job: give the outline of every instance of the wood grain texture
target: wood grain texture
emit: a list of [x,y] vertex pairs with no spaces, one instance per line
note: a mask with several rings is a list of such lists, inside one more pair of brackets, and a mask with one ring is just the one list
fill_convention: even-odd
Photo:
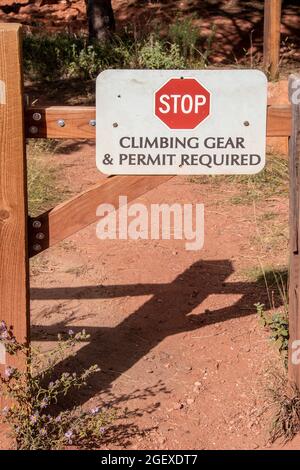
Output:
[[266,133],[267,137],[289,137],[292,131],[291,106],[287,105],[274,105],[268,106],[267,113],[267,131]]
[[290,336],[289,345],[289,378],[300,390],[300,364],[295,364],[293,357],[295,342],[300,340],[300,306],[299,302],[300,274],[299,230],[300,216],[299,210],[300,206],[299,200],[300,194],[300,179],[299,175],[300,155],[300,104],[292,101],[296,89],[300,90],[300,75],[291,75],[289,82],[289,96],[292,103],[292,135],[289,142],[289,162],[290,184],[290,206],[289,217],[290,235],[289,239],[290,253],[289,282],[289,332]]
[[[114,176],[108,178],[84,192],[57,206],[51,210],[34,219],[30,219],[29,228],[29,249],[30,257],[61,241],[92,223],[98,219],[96,212],[98,206],[102,203],[112,204],[115,208],[119,208],[119,195],[126,195],[129,202],[144,194],[170,179],[172,176],[159,175],[157,176]],[[36,237],[37,233],[43,233],[44,239],[39,241]],[[34,221],[39,221],[41,225],[39,228],[34,228]],[[40,245],[41,249],[37,251],[33,249],[36,244]]]
[[[29,329],[29,291],[27,241],[27,201],[25,149],[23,106],[23,77],[21,65],[21,26],[14,24],[0,24],[0,80],[4,85],[4,98],[2,93],[0,108],[0,320],[5,320],[8,326],[12,326],[16,337],[21,341],[27,340]],[[12,360],[6,356],[6,361]]]
[[280,55],[280,37],[281,15],[282,0],[265,0],[264,7],[264,64],[265,70],[269,72],[271,80],[272,79],[276,78],[278,74]]
[[[74,106],[54,107],[27,108],[25,113],[26,125],[26,133],[27,137],[36,138],[50,138],[95,139],[95,127],[91,126],[90,121],[95,119],[95,107],[78,107]],[[267,110],[267,137],[288,137],[291,132],[291,109],[289,105],[270,105]],[[63,127],[60,127],[58,122],[63,120],[65,124]],[[33,116],[38,117],[41,116],[40,120],[35,120]]]
[[91,120],[95,120],[95,107],[79,106],[50,106],[52,107],[27,108],[25,112],[26,132],[26,137],[39,138],[54,138],[95,139],[95,127],[91,125]]
[[299,297],[300,275],[299,231],[299,223],[300,219],[299,208],[299,182],[300,184],[299,173],[300,143],[300,105],[294,102],[293,97],[295,90],[300,88],[300,75],[291,75],[289,82],[289,96],[292,103],[292,135],[290,139],[289,148],[290,187],[290,261],[289,284],[289,330],[290,334],[289,355],[289,376],[291,381],[295,383],[300,390],[300,366],[294,363],[292,359],[294,342],[300,339],[300,312]]

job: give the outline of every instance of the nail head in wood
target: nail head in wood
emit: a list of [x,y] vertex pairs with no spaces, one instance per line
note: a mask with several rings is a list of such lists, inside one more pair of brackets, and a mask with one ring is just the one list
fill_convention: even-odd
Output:
[[41,228],[41,224],[42,225],[40,221],[36,220],[32,223],[33,228],[37,228],[37,229]]

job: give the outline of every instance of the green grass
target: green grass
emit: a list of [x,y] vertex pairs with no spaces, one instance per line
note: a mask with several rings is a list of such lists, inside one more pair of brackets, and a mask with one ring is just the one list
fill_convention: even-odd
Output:
[[268,287],[274,287],[277,285],[276,278],[281,278],[286,286],[287,285],[288,271],[287,267],[285,266],[280,267],[268,266],[263,267],[259,266],[252,266],[241,271],[242,278],[247,280],[251,282],[254,282],[258,284],[263,286],[267,283]]
[[278,305],[283,306],[286,316],[288,316],[288,268],[285,266],[278,267],[270,266],[263,266],[261,265],[248,268],[241,272],[242,277],[255,284],[266,289],[269,301],[269,308],[275,311]]
[[267,222],[276,219],[277,215],[275,212],[270,211],[262,214],[258,217],[258,222],[261,223]]
[[289,230],[287,216],[280,214],[276,220],[265,222],[264,223],[258,222],[257,230],[250,234],[250,241],[251,245],[256,247],[261,252],[267,254],[274,253],[275,250],[287,253],[288,247]]
[[165,41],[157,39],[152,36],[146,40],[136,41],[132,38],[120,38],[116,36],[112,42],[89,44],[85,37],[65,34],[57,34],[52,36],[46,35],[27,35],[24,40],[24,62],[25,76],[31,80],[40,81],[51,81],[61,79],[79,78],[83,80],[95,79],[100,72],[108,68],[147,68],[151,69],[162,68],[168,69],[173,68],[184,68],[187,64],[187,60],[181,55],[179,46],[175,43],[171,44]]
[[170,69],[174,68],[181,69],[187,67],[188,61],[181,53],[180,46],[175,43],[170,43],[152,36],[146,40],[137,42],[132,39],[122,39],[117,37],[111,42],[103,44],[99,43],[89,44],[85,38],[68,35],[57,34],[52,36],[40,35],[29,35],[24,38],[24,64],[26,77],[32,80],[45,80],[51,81],[57,79],[79,78],[84,80],[95,79],[101,71],[110,68],[123,68]]
[[167,28],[167,32],[164,36],[152,30],[150,34],[146,31],[137,37],[136,32],[124,32],[121,36],[115,35],[111,41],[104,43],[95,42],[91,44],[84,35],[60,33],[51,35],[47,34],[37,34],[27,33],[24,38],[23,46],[24,68],[26,78],[32,81],[45,81],[52,82],[59,79],[81,79],[85,80],[94,79],[103,70],[110,68],[178,69],[191,68],[204,68],[209,62],[212,42],[215,35],[215,28],[207,39],[201,36],[201,29],[193,27],[192,17],[186,17],[178,20]]
[[66,188],[62,187],[59,183],[58,175],[61,167],[50,164],[46,156],[54,152],[57,144],[54,140],[48,139],[42,139],[40,140],[29,140],[27,147],[27,153],[28,157],[27,162],[28,205],[29,213],[33,217],[46,210],[47,210],[62,200],[66,193]]
[[288,161],[283,156],[272,154],[267,154],[267,162],[264,170],[257,174],[253,175],[236,175],[204,176],[196,176],[188,178],[190,182],[198,184],[209,184],[215,187],[226,185],[225,190],[236,191],[234,195],[229,198],[229,202],[235,205],[239,204],[246,205],[253,203],[255,201],[263,200],[279,196],[288,196],[289,177],[288,170]]
[[279,352],[283,361],[284,366],[287,370],[288,364],[288,354],[289,332],[289,326],[288,317],[287,313],[285,309],[279,310],[271,313],[264,311],[264,305],[256,302],[255,307],[256,307],[260,325],[268,330],[269,334],[269,338],[271,342]]
[[288,310],[288,271],[286,267],[278,268],[267,267],[267,268],[260,266],[255,273],[254,269],[250,274],[256,277],[255,282],[259,285],[264,285],[267,293],[269,306],[267,310],[265,310],[265,305],[259,301],[255,305],[260,325],[267,329],[269,333],[269,338],[272,343],[278,350],[282,358],[284,366],[287,368],[288,364],[289,319]]

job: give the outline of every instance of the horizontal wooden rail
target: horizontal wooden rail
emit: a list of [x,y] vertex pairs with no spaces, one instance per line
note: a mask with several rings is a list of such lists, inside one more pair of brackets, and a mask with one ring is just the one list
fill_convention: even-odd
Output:
[[272,105],[267,107],[267,134],[266,132],[267,137],[290,137],[292,128],[291,109],[291,105]]
[[[49,107],[27,108],[25,112],[26,136],[33,138],[52,138],[91,139],[95,139],[95,107],[65,106],[53,106]],[[270,105],[267,110],[267,137],[287,137],[291,135],[291,109],[290,105]]]
[[36,138],[58,138],[89,139],[95,139],[95,107],[67,106],[52,106],[50,107],[28,108],[25,111],[26,135],[27,137]]
[[112,204],[115,208],[119,208],[119,195],[126,195],[129,202],[144,194],[170,179],[172,176],[159,175],[155,176],[137,176],[115,176],[107,178],[86,191],[57,206],[49,211],[36,218],[30,218],[28,226],[29,250],[29,256],[31,257],[41,252],[91,224],[97,220],[97,207],[102,203]]

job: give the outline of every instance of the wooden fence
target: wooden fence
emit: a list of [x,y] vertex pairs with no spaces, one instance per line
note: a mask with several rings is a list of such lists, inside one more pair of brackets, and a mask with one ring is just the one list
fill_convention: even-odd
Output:
[[264,7],[264,67],[266,72],[268,72],[271,79],[275,79],[278,74],[280,59],[280,38],[281,16],[282,0],[265,0]]
[[[21,43],[21,26],[14,24],[0,25],[0,260],[0,319],[13,327],[16,337],[21,341],[28,341],[30,334],[29,288],[28,259],[82,229],[96,220],[96,208],[103,202],[112,204],[118,208],[119,196],[126,194],[129,202],[168,180],[172,176],[115,176],[102,180],[93,187],[33,219],[28,216],[27,205],[26,170],[26,157],[25,138],[54,138],[91,139],[95,138],[95,107],[45,107],[23,108],[23,93]],[[296,234],[292,236],[291,250],[292,264],[291,279],[292,289],[296,296],[292,304],[291,321],[291,341],[300,337],[299,323],[298,280],[300,273],[298,255],[298,206],[295,202],[299,195],[295,190],[298,182],[294,176],[296,163],[299,153],[299,107],[283,106],[268,106],[267,115],[267,136],[288,137],[293,133],[291,152],[292,198],[291,213],[292,227]],[[291,377],[295,378],[300,388],[300,382],[298,368],[291,365]],[[3,365],[11,364],[11,358],[2,356]]]

